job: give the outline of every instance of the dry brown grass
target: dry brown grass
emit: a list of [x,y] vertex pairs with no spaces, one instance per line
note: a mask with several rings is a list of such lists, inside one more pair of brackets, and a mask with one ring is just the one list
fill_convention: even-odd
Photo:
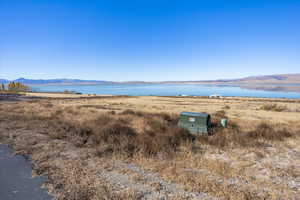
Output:
[[[101,115],[96,119],[85,123],[85,124],[91,131],[91,140],[94,144],[103,148],[103,153],[117,153],[131,156],[137,153],[141,153],[146,156],[154,156],[160,153],[167,153],[169,154],[175,152],[180,144],[186,141],[191,140],[192,136],[186,131],[184,129],[178,128],[171,117],[165,114],[151,114],[139,112],[135,113],[135,112],[130,113],[128,111],[118,114],[112,114],[108,113]],[[133,120],[138,120],[139,117],[145,120],[145,124],[142,124],[144,127],[142,132],[138,132],[134,128],[130,126]]]
[[[51,113],[47,113],[48,116],[41,116],[41,114],[25,113],[17,115],[13,114],[9,115],[11,121],[23,121],[28,129],[46,129],[46,133],[53,139],[62,139],[70,141],[78,147],[93,146],[97,147],[99,155],[116,153],[128,156],[132,156],[134,154],[142,154],[146,156],[154,156],[160,153],[172,154],[172,153],[176,152],[181,143],[191,141],[194,137],[187,131],[181,128],[177,127],[177,117],[169,115],[164,113],[158,114],[129,111],[129,110],[116,114],[110,112],[97,114],[92,120],[83,120],[82,122],[72,121],[68,120],[64,113],[70,114],[74,116],[79,116],[77,112],[68,108],[61,110],[55,110]],[[132,122],[139,119],[140,118],[145,122],[140,126],[143,126],[140,132],[131,127]],[[48,104],[42,104],[47,108],[53,108]]]
[[[177,127],[178,119],[178,112],[168,112],[173,105],[152,103],[158,108],[149,111],[144,105],[129,103],[124,103],[122,98],[103,99],[65,100],[42,100],[5,104],[0,104],[0,140],[10,143],[21,153],[32,155],[38,174],[47,174],[49,178],[48,188],[52,187],[51,192],[58,195],[60,199],[141,199],[141,194],[137,191],[129,189],[120,193],[115,193],[110,184],[97,178],[95,169],[102,170],[94,166],[100,165],[98,160],[102,158],[104,163],[115,159],[138,163],[140,166],[158,174],[167,181],[171,181],[180,185],[188,191],[199,192],[206,192],[220,198],[231,199],[276,199],[277,193],[270,197],[271,193],[267,192],[259,196],[255,193],[260,187],[270,187],[275,192],[277,188],[281,186],[267,181],[252,181],[259,186],[254,190],[244,187],[237,191],[235,186],[217,181],[210,176],[217,175],[224,179],[237,178],[252,180],[246,169],[256,165],[259,160],[276,155],[280,152],[285,152],[287,148],[296,148],[299,140],[298,133],[299,128],[295,125],[293,116],[289,118],[292,113],[283,112],[283,120],[262,120],[250,121],[231,117],[237,112],[241,117],[245,112],[241,109],[238,113],[237,108],[248,107],[248,101],[246,106],[240,105],[230,105],[230,109],[213,102],[222,100],[213,100],[212,106],[214,110],[212,116],[214,128],[212,135],[195,137],[185,130]],[[246,160],[236,152],[255,153],[255,160]],[[283,171],[287,176],[294,177],[299,173],[292,166]],[[222,128],[219,123],[221,118],[229,118],[228,128]],[[206,169],[210,174],[193,173],[185,169],[201,170]],[[181,102],[193,108],[201,103],[195,100],[195,102]],[[265,148],[271,146],[277,149],[274,155],[268,152]],[[213,155],[224,156],[224,161],[208,157]],[[289,147],[285,143],[291,139],[296,142],[293,147]],[[132,180],[141,182],[143,178],[139,173]],[[261,102],[252,106],[254,113]],[[65,154],[71,155],[72,159],[65,159]],[[159,183],[154,182],[153,184],[159,190]],[[290,192],[286,185],[282,185],[285,190]],[[290,124],[277,122],[285,122],[290,119]],[[133,101],[134,97],[124,100]],[[261,111],[262,115],[269,112]],[[97,105],[95,106],[85,106],[81,105]],[[181,98],[173,98],[177,101]],[[209,102],[205,102],[206,108]]]
[[214,131],[212,136],[206,136],[206,135],[198,137],[200,143],[205,144],[211,145],[219,148],[234,147],[263,147],[266,141],[282,141],[287,138],[294,136],[286,127],[281,127],[281,125],[271,124],[266,122],[262,122],[256,125],[255,125],[253,129],[251,130],[240,129],[236,123],[230,124],[228,128],[218,128]]
[[276,104],[265,104],[261,106],[262,111],[263,110],[270,111],[274,111],[279,112],[286,111],[287,109],[287,107],[285,106],[280,106]]

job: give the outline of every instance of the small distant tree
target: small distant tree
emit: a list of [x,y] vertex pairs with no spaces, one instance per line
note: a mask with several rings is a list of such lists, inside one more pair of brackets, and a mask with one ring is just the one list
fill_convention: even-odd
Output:
[[10,82],[8,85],[8,90],[10,91],[14,91],[15,89],[15,83],[14,82]]
[[8,90],[11,91],[17,92],[28,91],[29,89],[29,87],[21,83],[17,82],[18,83],[12,82],[11,81],[8,85]]
[[0,89],[2,91],[6,90],[5,89],[5,86],[2,82]]

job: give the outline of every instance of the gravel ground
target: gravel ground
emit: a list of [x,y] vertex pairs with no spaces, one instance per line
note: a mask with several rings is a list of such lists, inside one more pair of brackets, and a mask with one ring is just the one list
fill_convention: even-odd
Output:
[[[111,171],[110,172],[106,171],[101,171],[98,175],[108,181],[119,189],[130,188],[139,191],[143,197],[142,199],[167,199],[170,197],[179,197],[193,199],[206,199],[208,200],[217,199],[205,193],[199,193],[189,192],[182,189],[180,185],[172,183],[169,183],[165,181],[157,175],[146,171],[137,166],[133,164],[122,163],[120,162],[114,162],[114,170],[128,169],[133,171],[137,173],[142,176],[144,182],[149,184],[134,183],[127,174],[126,175]],[[149,183],[152,183],[152,185],[159,185],[159,191],[155,188],[150,186]]]

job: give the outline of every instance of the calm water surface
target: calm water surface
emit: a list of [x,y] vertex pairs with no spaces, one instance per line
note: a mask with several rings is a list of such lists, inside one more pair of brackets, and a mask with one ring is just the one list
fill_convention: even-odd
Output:
[[223,96],[239,96],[258,97],[281,98],[300,98],[300,93],[294,92],[267,91],[246,89],[238,87],[230,86],[216,86],[208,85],[186,84],[101,84],[97,85],[46,85],[32,86],[33,90],[37,91],[46,92],[62,92],[66,90],[79,92],[85,94],[105,94],[120,95],[143,96],[147,96],[151,95],[160,96],[176,96],[180,95],[203,96],[208,96],[212,94],[219,94]]

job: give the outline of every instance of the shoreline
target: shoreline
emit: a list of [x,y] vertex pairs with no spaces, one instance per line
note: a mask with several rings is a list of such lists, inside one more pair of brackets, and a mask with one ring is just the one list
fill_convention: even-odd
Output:
[[42,99],[59,99],[64,100],[72,99],[76,100],[85,99],[91,99],[114,98],[153,98],[157,97],[157,98],[180,99],[186,99],[187,101],[191,100],[204,99],[219,101],[224,101],[224,102],[233,100],[234,101],[249,101],[249,102],[253,101],[274,103],[278,102],[295,103],[300,103],[300,98],[278,98],[274,97],[270,98],[266,97],[258,97],[236,96],[223,96],[220,98],[211,98],[208,96],[168,96],[146,95],[141,95],[137,96],[131,95],[121,95],[99,94],[80,94],[74,93],[52,92],[31,92],[9,93],[0,93],[0,101],[26,101]]
[[91,98],[112,97],[157,97],[178,98],[193,98],[198,99],[196,98],[209,99],[217,99],[232,100],[236,99],[249,100],[268,100],[289,101],[299,101],[300,103],[300,98],[293,98],[271,97],[273,98],[265,97],[259,97],[239,96],[223,96],[220,98],[211,98],[208,96],[188,96],[190,95],[184,96],[179,96],[181,95],[176,96],[172,96],[146,95],[121,95],[101,94],[78,94],[74,93],[54,92],[23,92],[19,94],[30,97],[37,97],[44,98],[42,97],[51,98]]
[[110,95],[119,95],[142,96],[177,96],[181,95],[196,96],[208,96],[214,94],[219,94],[223,96],[234,97],[247,97],[284,98],[300,99],[300,84],[293,85],[287,84],[247,84],[193,84],[195,83],[187,84],[174,84],[176,83],[169,84],[165,83],[161,84],[156,83],[148,84],[143,83],[144,84],[96,84],[90,85],[86,84],[78,85],[74,84],[64,85],[60,84],[54,85],[29,85],[35,93],[81,93],[87,95],[101,94]]

